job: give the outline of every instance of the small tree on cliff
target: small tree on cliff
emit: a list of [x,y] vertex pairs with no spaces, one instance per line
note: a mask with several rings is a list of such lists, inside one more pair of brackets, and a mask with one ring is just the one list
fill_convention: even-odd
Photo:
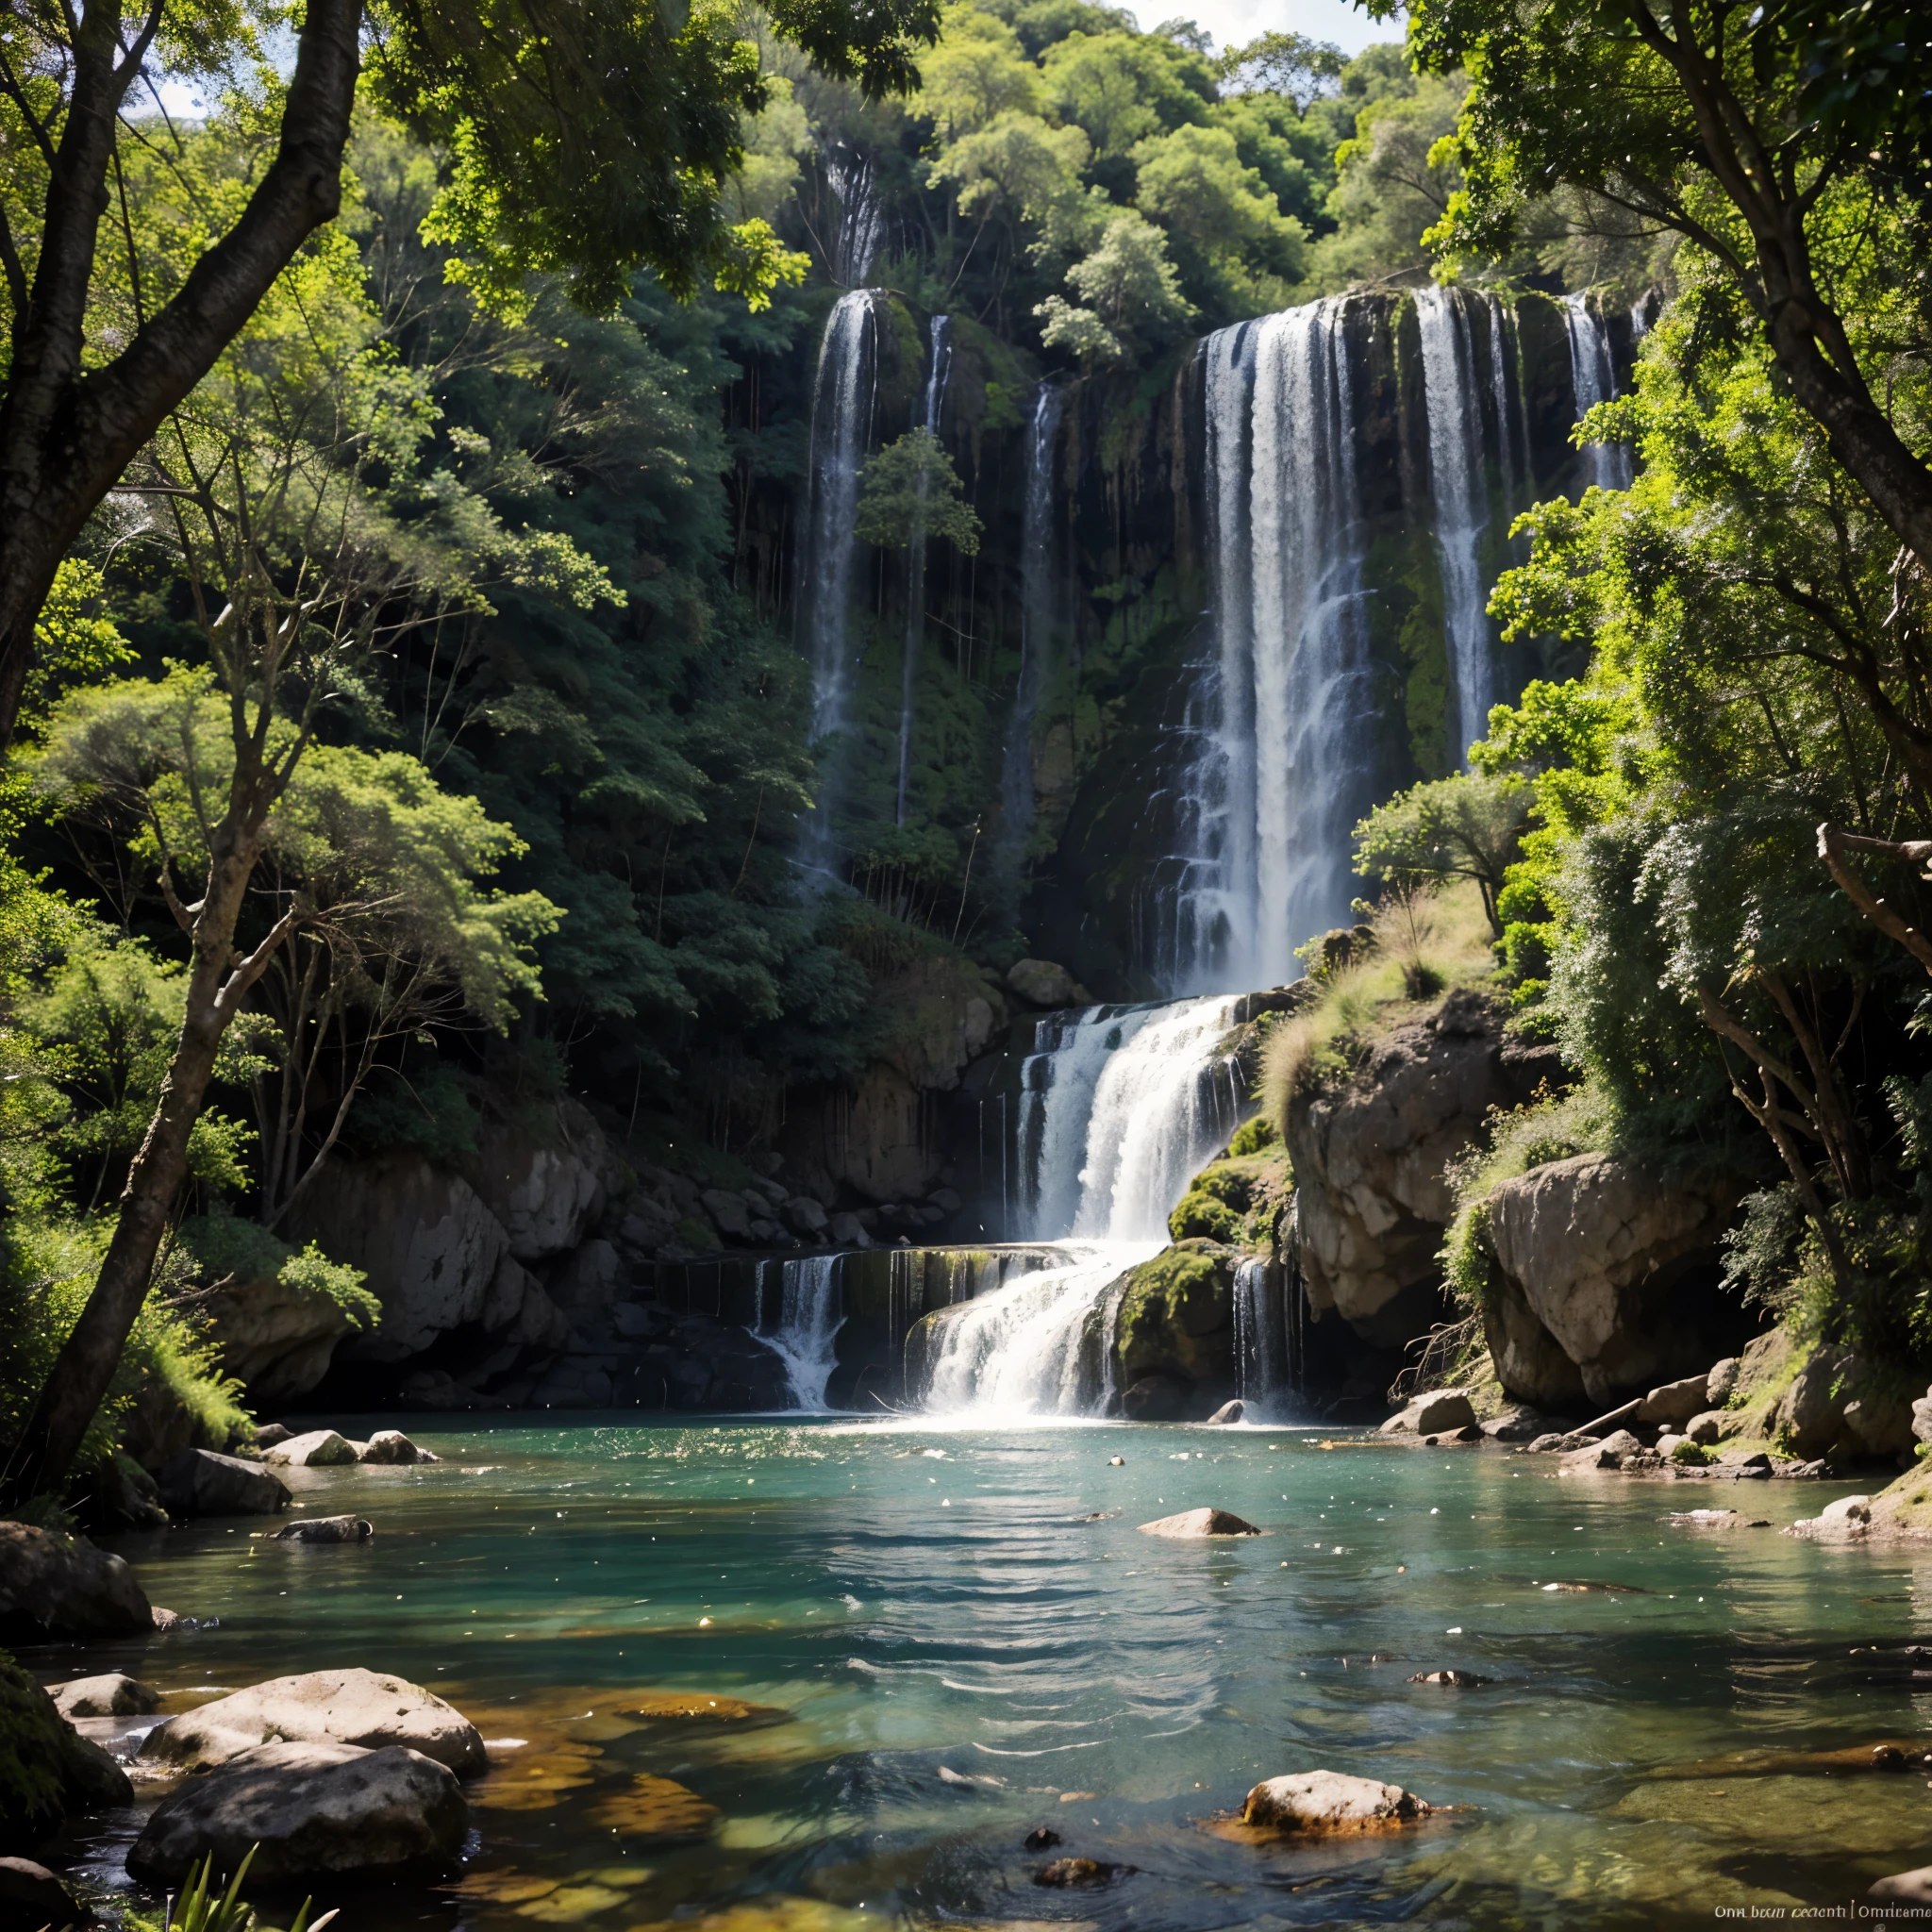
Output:
[[1521,837],[1534,798],[1531,784],[1520,774],[1457,774],[1441,780],[1419,784],[1373,810],[1355,829],[1357,873],[1408,890],[1462,876],[1476,883],[1491,930],[1499,941],[1505,932],[1496,903],[1507,870],[1521,856]]

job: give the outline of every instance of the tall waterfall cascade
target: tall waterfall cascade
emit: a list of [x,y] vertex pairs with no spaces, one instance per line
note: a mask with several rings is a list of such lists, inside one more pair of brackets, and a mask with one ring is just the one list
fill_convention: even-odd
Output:
[[[1617,390],[1608,330],[1600,308],[1593,307],[1588,295],[1579,293],[1563,297],[1570,349],[1576,420],[1580,421],[1595,404],[1615,399]],[[1602,489],[1615,491],[1630,488],[1634,471],[1630,451],[1624,445],[1591,442],[1584,446],[1590,482]]]
[[[1483,441],[1479,385],[1461,291],[1433,287],[1417,291],[1415,300],[1422,347],[1433,505],[1442,579],[1444,625],[1457,729],[1453,750],[1458,760],[1466,758],[1468,745],[1483,736],[1494,695],[1493,649],[1479,549],[1488,518],[1482,470]],[[1491,300],[1490,334],[1492,344],[1501,341],[1501,305]],[[1495,401],[1500,411],[1506,399],[1498,390]],[[1506,440],[1498,454],[1507,464]]]
[[830,805],[837,787],[836,758],[824,749],[849,723],[853,667],[849,630],[859,478],[869,439],[876,370],[874,298],[871,291],[854,290],[841,297],[828,315],[818,358],[810,432],[808,540],[802,552],[798,604],[799,637],[812,671],[812,741],[821,750],[818,807],[806,823],[803,856],[808,872],[828,874],[835,868]]
[[[909,580],[902,665],[901,712],[899,724],[895,824],[903,825],[907,819],[919,657],[924,638],[924,535],[923,524],[914,531],[910,550]],[[930,319],[928,371],[924,393],[923,426],[933,438],[938,436],[951,358],[949,316],[939,314]],[[927,481],[922,475],[918,492],[922,505],[927,496]]]
[[1345,917],[1352,896],[1348,831],[1374,800],[1368,676],[1361,611],[1362,528],[1357,495],[1353,397],[1344,327],[1350,303],[1338,297],[1221,330],[1204,343],[1207,492],[1215,657],[1198,680],[1188,724],[1197,746],[1176,798],[1178,866],[1160,915],[1158,969],[1174,990],[1268,986],[1295,976],[1294,946]]
[[1055,613],[1056,559],[1054,478],[1059,429],[1066,394],[1061,384],[1042,381],[1035,394],[1027,444],[1021,555],[1021,663],[1002,758],[1000,830],[995,863],[1002,877],[1018,875],[1033,820],[1032,732],[1046,677]]

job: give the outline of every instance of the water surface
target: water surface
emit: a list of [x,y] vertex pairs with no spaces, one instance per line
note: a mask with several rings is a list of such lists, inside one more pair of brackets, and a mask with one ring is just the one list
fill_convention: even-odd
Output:
[[[1816,1755],[1932,1735],[1903,1646],[1926,1629],[1911,1556],[1824,1550],[1763,1529],[1711,1536],[1661,1525],[1666,1509],[1732,1503],[1780,1524],[1842,1491],[1807,1485],[1557,1479],[1549,1457],[1415,1450],[1295,1431],[1074,1424],[989,1432],[924,1423],[441,1420],[406,1424],[447,1459],[437,1467],[295,1472],[305,1508],[367,1514],[379,1534],[359,1549],[275,1545],[219,1520],[121,1542],[155,1600],[221,1626],[122,1650],[27,1654],[45,1675],[125,1665],[170,1690],[239,1686],[279,1672],[363,1664],[422,1681],[476,1718],[497,1768],[472,1790],[475,1834],[461,1883],[429,1894],[395,1888],[353,1899],[354,1932],[423,1925],[631,1927],[702,1917],[729,1932],[891,1924],[1062,1923],[1105,1929],[1368,1924],[1621,1927],[1708,1924],[1716,1907],[1843,1904],[1883,1874],[1932,1861],[1927,1774],[1829,1768]],[[1320,1766],[1400,1783],[1449,1812],[1402,1838],[1306,1848],[1233,1843],[1202,1827],[1262,1776]],[[1255,1540],[1178,1545],[1136,1534],[1136,1524],[1202,1503],[1234,1509],[1268,1531]],[[766,1719],[639,1722],[616,1715],[639,1690],[693,1690],[771,1707]],[[1135,1868],[1100,1890],[1055,1891],[1033,1882],[1046,1857],[1066,1853]],[[122,1817],[75,1849],[110,1877],[138,1821]],[[1447,1666],[1494,1680],[1466,1692],[1406,1681]],[[1040,1824],[1064,1840],[1044,1856],[1022,1848]]]

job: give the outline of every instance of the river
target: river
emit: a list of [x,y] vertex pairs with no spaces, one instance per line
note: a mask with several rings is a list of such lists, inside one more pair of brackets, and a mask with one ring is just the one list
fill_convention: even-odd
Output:
[[[171,1692],[205,1692],[285,1672],[358,1664],[402,1673],[470,1712],[491,1741],[492,1773],[471,1789],[475,1829],[461,1881],[439,1890],[341,1894],[350,1932],[426,1926],[631,1928],[700,1917],[727,1932],[830,1932],[898,1923],[1159,1928],[1407,1923],[1487,1928],[1707,1925],[1715,1906],[1835,1904],[1932,1855],[1925,1771],[1829,1774],[1804,1756],[1922,1733],[1925,1690],[1897,1651],[1926,1627],[1909,1556],[1823,1550],[1762,1529],[1699,1534],[1658,1523],[1666,1509],[1733,1503],[1779,1525],[1840,1492],[1814,1485],[1557,1479],[1553,1457],[1430,1451],[1298,1430],[1074,1423],[985,1429],[937,1422],[405,1419],[441,1465],[292,1473],[306,1509],[365,1513],[378,1533],[360,1548],[268,1544],[218,1519],[118,1541],[155,1600],[220,1626],[130,1647],[26,1653],[42,1675],[126,1667]],[[1318,1766],[1391,1780],[1450,1810],[1399,1838],[1301,1848],[1234,1843],[1202,1827],[1262,1776]],[[703,1691],[770,1707],[786,1721],[639,1723],[617,1714],[640,1690]],[[1263,1526],[1256,1540],[1175,1544],[1136,1534],[1142,1521],[1209,1502]],[[720,1814],[702,1841],[667,1845],[641,1830],[691,1807],[639,1774],[681,1784]],[[1098,1890],[1044,1890],[1035,1873],[1063,1854],[1135,1868]],[[116,1816],[75,1850],[111,1883],[137,1821]],[[1493,1680],[1465,1691],[1407,1681],[1446,1666]],[[1043,1824],[1064,1844],[1029,1854],[1022,1840]]]

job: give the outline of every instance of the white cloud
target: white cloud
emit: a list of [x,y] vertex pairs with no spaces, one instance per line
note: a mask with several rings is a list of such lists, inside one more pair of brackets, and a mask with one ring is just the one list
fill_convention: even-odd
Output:
[[1193,6],[1177,3],[1161,11],[1162,0],[1140,0],[1135,9],[1143,28],[1175,16],[1194,19],[1222,47],[1241,43],[1269,30],[1296,31],[1319,41],[1331,41],[1352,55],[1373,42],[1400,40],[1403,30],[1401,21],[1375,22],[1347,0],[1200,0]]

